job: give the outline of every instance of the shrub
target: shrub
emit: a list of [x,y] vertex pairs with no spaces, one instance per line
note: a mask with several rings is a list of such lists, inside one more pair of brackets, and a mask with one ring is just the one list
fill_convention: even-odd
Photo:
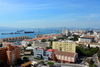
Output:
[[33,59],[41,60],[41,58],[35,58]]
[[54,65],[54,63],[53,62],[49,62],[46,64],[50,65]]

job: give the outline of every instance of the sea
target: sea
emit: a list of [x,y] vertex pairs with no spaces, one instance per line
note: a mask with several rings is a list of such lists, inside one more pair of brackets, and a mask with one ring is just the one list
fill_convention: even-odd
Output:
[[28,33],[24,34],[26,33],[16,34],[8,34],[2,35],[1,33],[9,33],[13,32],[13,33],[18,31],[20,30],[0,30],[0,35],[0,39],[4,38],[15,37],[23,36],[27,36],[31,38],[35,38],[35,35],[42,34],[50,34],[54,33],[57,34],[61,33],[61,30],[55,29],[23,29],[26,31],[34,31],[34,33]]

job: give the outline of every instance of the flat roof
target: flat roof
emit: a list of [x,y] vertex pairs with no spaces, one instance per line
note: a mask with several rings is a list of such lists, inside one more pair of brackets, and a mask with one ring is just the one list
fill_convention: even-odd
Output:
[[32,61],[28,61],[30,62],[27,62],[21,65],[22,66],[27,66],[32,63]]

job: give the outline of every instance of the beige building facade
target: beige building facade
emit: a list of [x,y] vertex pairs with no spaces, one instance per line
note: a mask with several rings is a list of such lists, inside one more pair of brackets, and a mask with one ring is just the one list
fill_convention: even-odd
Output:
[[[76,53],[67,52],[61,51],[55,51],[52,55],[53,62],[54,61],[58,61],[64,63],[75,63],[78,57],[78,54]],[[55,59],[55,57],[56,57],[56,58]]]
[[76,53],[76,44],[72,41],[67,40],[65,41],[55,41],[52,43],[52,47],[53,49],[57,49],[58,51],[62,51],[69,52]]

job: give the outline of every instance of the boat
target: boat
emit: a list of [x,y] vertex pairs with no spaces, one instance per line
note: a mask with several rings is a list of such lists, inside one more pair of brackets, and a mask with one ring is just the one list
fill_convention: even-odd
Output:
[[12,34],[18,34],[29,33],[34,33],[34,31],[26,31],[22,30],[20,31],[8,33],[1,33],[1,35],[5,35]]
[[24,33],[34,33],[34,31],[24,31]]
[[9,33],[1,33],[1,35],[5,35]]
[[23,32],[25,30],[19,30],[16,32]]
[[1,33],[1,35],[13,34],[15,33],[10,32],[12,33]]

